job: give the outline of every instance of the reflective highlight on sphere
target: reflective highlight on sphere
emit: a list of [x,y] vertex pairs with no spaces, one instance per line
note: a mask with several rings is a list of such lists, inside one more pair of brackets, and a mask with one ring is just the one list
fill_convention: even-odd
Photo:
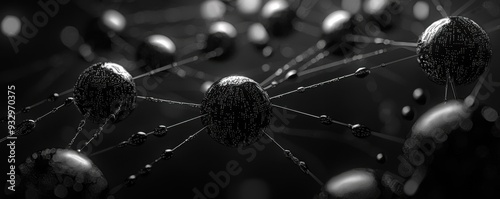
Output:
[[433,137],[437,136],[436,133],[448,133],[456,128],[459,123],[465,118],[467,118],[470,114],[462,102],[452,100],[442,104],[436,106],[426,112],[417,120],[412,128],[412,135],[417,134],[426,137]]
[[382,194],[378,187],[378,183],[374,174],[374,170],[370,169],[362,169],[358,168],[340,174],[334,177],[327,182],[326,186],[326,190],[331,196],[335,198],[350,199],[374,199],[378,198]]
[[75,151],[68,149],[47,149],[34,153],[25,160],[27,161],[19,166],[20,174],[21,178],[20,183],[20,190],[16,193],[18,197],[23,197],[28,199],[35,198],[83,198],[87,199],[94,198],[105,198],[108,184],[101,171],[94,165],[90,159]]
[[119,12],[111,9],[112,10],[107,10],[103,13],[102,20],[103,24],[110,29],[116,32],[120,32],[124,30],[126,25],[126,20],[124,16]]
[[492,55],[492,50],[489,38],[486,32],[480,26],[470,19],[459,16],[451,16],[453,17],[444,18],[433,23],[423,32],[419,39],[417,47],[418,61],[421,67],[431,80],[436,83],[442,85],[446,83],[448,73],[452,82],[458,85],[466,84],[476,80],[484,71],[488,64]]
[[139,46],[137,50],[137,59],[143,61],[149,69],[144,69],[147,71],[161,67],[169,64],[175,61],[175,57],[176,47],[174,43],[167,37],[163,35],[150,35],[144,39],[144,40]]
[[111,117],[112,114],[115,114],[114,121],[112,117],[111,122],[117,122],[124,119],[134,110],[136,93],[135,84],[130,74],[121,66],[117,64],[108,62],[102,62],[93,65],[86,69],[79,77],[74,87],[74,94],[75,104],[82,115],[88,114],[90,121],[101,124]]
[[226,5],[222,2],[218,0],[208,0],[204,2],[203,2],[200,7],[200,10],[202,18],[206,20],[218,20],[222,18],[226,12]]
[[290,7],[289,3],[285,0],[269,0],[263,7],[261,12],[261,16],[263,19],[263,23],[266,28],[270,34],[277,36],[281,36],[288,35],[291,31],[293,27],[292,21],[296,16],[294,11]]
[[226,146],[231,147],[245,146],[254,143],[263,136],[263,130],[270,124],[271,110],[271,104],[267,94],[258,83],[251,79],[241,76],[229,76],[215,82],[206,93],[201,105],[201,114],[208,114],[201,119],[204,126],[208,126],[208,134],[216,141]]
[[237,32],[234,26],[227,22],[223,21],[217,21],[212,24],[209,28],[208,33],[206,40],[205,47],[202,51],[207,52],[213,51],[217,49],[222,50],[220,56],[231,54],[231,50],[233,49],[234,45],[234,41],[237,35]]
[[344,49],[351,49],[347,47],[348,46],[354,46],[354,43],[350,42],[349,41],[349,45],[343,46],[347,44],[346,35],[353,34],[352,30],[354,27],[354,17],[348,11],[342,10],[338,10],[333,12],[326,17],[322,23],[322,30],[323,38],[326,42],[326,47],[334,45],[340,46],[333,51],[333,52],[337,54],[341,53]]
[[248,34],[247,32],[249,42],[254,44],[258,46],[264,46],[269,42],[269,38],[270,39],[266,29],[265,28],[261,23],[255,23],[251,25],[250,25],[248,29]]

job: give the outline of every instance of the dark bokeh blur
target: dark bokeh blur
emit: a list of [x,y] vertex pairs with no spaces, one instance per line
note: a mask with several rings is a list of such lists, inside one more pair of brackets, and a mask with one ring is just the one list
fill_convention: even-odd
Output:
[[[47,98],[53,93],[72,88],[81,72],[96,61],[105,60],[120,64],[134,76],[143,73],[135,61],[135,48],[146,37],[152,34],[162,34],[170,38],[176,46],[176,59],[181,60],[196,54],[197,43],[207,33],[210,22],[205,17],[217,14],[215,7],[205,14],[200,11],[203,1],[183,0],[160,1],[104,0],[39,1],[44,2],[57,2],[58,10],[48,13],[35,1],[4,0],[0,5],[0,20],[10,19],[8,29],[2,23],[0,81],[3,89],[7,90],[6,85],[15,85],[16,108],[20,109]],[[243,151],[221,145],[213,140],[204,132],[179,148],[171,159],[155,164],[150,175],[139,178],[134,186],[124,188],[115,194],[115,198],[211,198],[211,196],[197,196],[197,192],[206,193],[206,189],[217,198],[247,199],[286,198],[312,198],[321,191],[321,187],[283,155],[282,151],[273,143],[251,146]],[[273,103],[317,115],[327,114],[336,120],[352,124],[361,123],[378,132],[404,139],[411,130],[412,125],[420,115],[444,99],[445,88],[430,81],[417,63],[416,57],[374,71],[365,79],[349,78],[338,82],[274,100]],[[246,8],[256,1],[258,12],[266,0],[242,1],[226,1],[224,20],[234,25],[238,33],[232,54],[224,59],[203,61],[186,65],[204,74],[203,78],[190,76],[181,77],[171,72],[136,81],[140,95],[187,102],[200,103],[203,98],[203,89],[211,81],[233,74],[246,76],[260,83],[295,56],[317,43],[321,34],[321,23],[329,13],[342,8],[356,11],[356,1],[302,0],[301,18],[296,21],[296,30],[286,36],[272,36],[269,45],[274,50],[270,57],[263,56],[263,50],[250,43],[247,34],[248,27],[255,22],[262,22],[261,14]],[[500,3],[496,1],[441,0],[443,7],[450,14],[455,13],[472,19],[489,32],[493,53],[486,81],[480,92],[483,104],[490,107],[478,115],[490,121],[484,128],[475,127],[473,133],[487,134],[489,142],[481,144],[485,138],[464,141],[462,137],[448,140],[466,147],[467,153],[452,152],[436,154],[434,162],[448,166],[428,173],[444,172],[442,183],[450,182],[451,187],[422,185],[417,198],[449,198],[457,196],[454,187],[482,190],[483,183],[467,180],[463,184],[451,183],[463,178],[463,165],[485,160],[487,167],[481,172],[474,173],[474,180],[488,182],[483,191],[488,194],[500,195],[499,191],[491,188],[500,184],[500,164],[486,161],[490,156],[500,154],[500,122],[497,111],[500,107],[500,72],[499,45]],[[278,119],[270,125],[276,141],[307,163],[310,170],[321,180],[325,182],[335,175],[354,168],[373,168],[397,173],[402,144],[373,136],[365,139],[354,138],[346,127],[333,125],[323,126],[318,119],[277,109]],[[203,126],[199,119],[189,123],[174,127],[162,138],[149,136],[145,145],[115,149],[89,157],[104,174],[112,190],[129,176],[158,157],[165,149],[173,147]],[[171,125],[199,115],[200,111],[192,107],[140,101],[135,110],[128,118],[109,127],[108,131],[89,145],[85,150],[88,155],[113,146],[139,131],[149,132],[159,125]],[[19,138],[16,142],[16,165],[20,164],[34,152],[48,148],[65,148],[75,133],[82,116],[73,104],[47,116],[39,121],[31,134]],[[382,30],[375,36],[397,41],[416,42],[421,32],[432,23],[442,17],[431,1],[404,1],[401,2],[402,12],[393,18],[392,25]],[[360,67],[369,67],[414,55],[415,48],[398,48],[386,53],[287,81],[267,91],[270,96],[353,72]],[[118,34],[119,40],[106,45],[91,23],[109,8],[118,11],[126,18],[126,27]],[[18,123],[26,119],[37,118],[63,102],[69,94],[53,102],[48,102],[16,117]],[[45,23],[33,24],[36,31],[19,31],[26,40],[13,40],[4,32],[15,31],[16,17],[21,20],[23,26],[36,20],[44,20],[43,16],[47,16]],[[219,185],[212,176],[227,172],[227,165],[236,163],[242,171],[229,177],[227,185]],[[354,54],[362,54],[389,47],[381,44],[357,45]],[[87,124],[82,134],[77,138],[74,146],[79,146],[92,135],[90,130],[98,128],[96,124]],[[456,87],[457,98],[463,99],[473,91],[475,83]],[[4,142],[0,148],[1,173],[8,172],[6,161],[9,152]],[[411,97],[415,88],[422,88],[427,99],[426,104],[419,104]],[[82,39],[96,46],[94,60],[86,60],[87,49],[81,46]],[[330,55],[310,68],[353,56],[349,55]],[[411,106],[416,116],[411,121],[401,117],[401,108]],[[450,162],[446,156],[460,156],[466,154],[473,157]],[[376,157],[378,153],[385,153],[386,163],[378,163]],[[5,94],[0,101],[2,106],[7,105]],[[3,189],[1,199],[9,191]],[[241,8],[240,2],[250,3]],[[6,175],[2,174],[1,181],[5,182]],[[8,129],[3,122],[1,129]]]

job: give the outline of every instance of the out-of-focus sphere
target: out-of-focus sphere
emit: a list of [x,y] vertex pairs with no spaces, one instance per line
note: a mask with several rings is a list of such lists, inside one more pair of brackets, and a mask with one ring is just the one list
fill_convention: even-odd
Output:
[[325,188],[328,193],[334,198],[351,199],[376,199],[381,195],[381,191],[378,187],[378,183],[374,174],[374,170],[370,169],[358,168],[340,174],[332,178],[326,183]]
[[266,28],[272,35],[281,36],[289,34],[293,28],[292,21],[296,16],[294,11],[290,7],[289,3],[285,0],[269,0],[263,7],[261,12],[261,16],[263,20],[263,23]]
[[208,33],[209,33],[206,39],[206,45],[203,51],[208,52],[218,49],[222,50],[222,54],[219,56],[222,56],[230,54],[232,49],[234,45],[234,41],[237,35],[237,32],[234,26],[227,22],[223,21],[217,21],[212,24],[209,28]]
[[210,81],[206,81],[201,85],[200,90],[202,93],[206,93],[210,87],[211,87],[214,82]]
[[323,37],[327,43],[327,47],[337,43],[344,42],[344,38],[347,34],[351,33],[350,30],[353,25],[351,20],[352,16],[348,11],[342,10],[337,10],[328,15],[323,21],[322,26]]
[[169,64],[175,61],[175,57],[176,47],[174,43],[167,37],[163,35],[152,35],[145,38],[143,42],[141,43],[137,49],[137,59],[144,61],[147,66],[151,69],[155,69]]
[[412,136],[417,134],[424,137],[430,137],[432,138],[436,136],[436,133],[446,133],[450,132],[456,128],[459,123],[470,115],[466,107],[463,102],[452,100],[445,103],[437,105],[426,112],[416,121],[412,128]]
[[61,31],[60,36],[61,41],[66,47],[70,48],[74,48],[80,39],[80,35],[79,30],[72,26],[67,26]]
[[390,4],[390,0],[366,0],[364,3],[363,7],[363,11],[368,14],[371,15],[375,15],[380,14],[385,11],[383,10]]
[[201,114],[206,114],[202,119],[203,126],[208,126],[208,134],[216,141],[228,147],[234,147],[245,146],[253,143],[262,137],[264,129],[269,126],[271,115],[271,104],[268,95],[258,83],[251,79],[241,76],[229,76],[215,82],[206,93],[201,105]]
[[17,194],[21,198],[32,199],[46,198],[57,199],[61,198],[78,199],[105,198],[108,186],[108,184],[101,171],[85,156],[75,151],[68,149],[53,149],[47,149],[34,153],[22,164],[19,167],[21,177],[20,182],[21,187]]
[[427,100],[427,98],[425,94],[423,89],[422,88],[418,88],[414,90],[412,94],[413,99],[419,104],[425,104]]
[[109,9],[111,10],[106,10],[103,14],[101,19],[104,25],[105,25],[112,30],[116,32],[120,32],[124,30],[126,25],[126,20],[124,16],[119,12],[115,10]]
[[237,0],[236,2],[236,6],[239,12],[240,12],[243,14],[249,15],[254,14],[258,12],[261,6],[262,2],[262,0]]
[[21,22],[19,18],[15,16],[10,15],[6,15],[8,16],[5,16],[1,23],[1,27],[3,34],[10,37],[18,35],[21,29]]
[[223,21],[219,21],[214,23],[210,26],[209,31],[210,34],[223,33],[227,35],[232,38],[234,38],[237,36],[237,32],[234,26],[227,22]]
[[473,21],[465,17],[456,16],[440,19],[429,26],[422,34],[419,39],[417,47],[417,59],[420,65],[423,70],[433,82],[443,85],[447,82],[447,73],[448,71],[452,81],[457,85],[466,84],[476,80],[484,71],[488,64],[492,55],[492,50],[489,38],[486,32],[477,24]]
[[201,5],[200,10],[202,18],[206,20],[217,20],[222,19],[226,11],[226,5],[222,2],[218,0],[206,0],[208,1],[204,1]]
[[428,18],[430,9],[428,3],[424,1],[419,1],[415,3],[413,7],[413,13],[415,18],[422,21]]
[[117,122],[126,118],[135,108],[136,92],[135,84],[130,74],[121,66],[117,64],[108,62],[100,62],[89,67],[82,73],[81,73],[74,87],[74,94],[75,104],[82,115],[89,114],[89,120],[96,123],[102,124],[113,114],[116,116],[112,122]]
[[261,23],[255,23],[250,26],[249,26],[247,35],[250,42],[254,44],[259,46],[263,46],[267,44],[269,41],[269,36],[266,29],[265,28]]

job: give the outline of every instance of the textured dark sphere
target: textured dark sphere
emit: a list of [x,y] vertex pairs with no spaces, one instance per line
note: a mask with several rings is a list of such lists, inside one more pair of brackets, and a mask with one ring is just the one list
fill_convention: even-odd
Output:
[[142,68],[144,71],[148,71],[170,64],[175,61],[175,55],[176,49],[175,45],[168,37],[161,35],[150,35],[144,39],[142,43],[138,46],[137,51],[137,59],[143,61],[146,66]]
[[447,71],[448,71],[452,81],[457,85],[467,84],[477,79],[484,71],[487,66],[492,55],[492,51],[490,41],[486,32],[477,24],[473,21],[467,18],[459,16],[451,16],[453,17],[444,18],[433,23],[423,32],[419,39],[417,49],[418,58],[417,59],[421,67],[433,82],[443,85],[447,80]]
[[101,171],[85,156],[75,151],[67,149],[47,149],[34,153],[25,160],[27,161],[19,166],[20,174],[21,178],[20,183],[20,189],[16,191],[17,197],[29,199],[57,199],[63,198],[80,199],[104,198],[107,191],[108,184]]
[[268,126],[270,122],[271,112],[271,104],[267,94],[258,83],[246,77],[240,76],[229,76],[218,81],[213,84],[206,93],[201,106],[201,114],[208,114],[202,118],[203,125],[208,126],[208,134],[216,141],[226,146],[232,147],[245,146],[253,143],[262,137],[264,128]]
[[79,77],[74,87],[74,94],[75,104],[83,115],[89,113],[89,120],[98,123],[104,123],[111,114],[115,114],[115,118],[113,122],[121,121],[131,113],[135,107],[135,101],[136,93],[135,84],[130,74],[121,66],[115,63],[104,62],[93,65],[86,69]]

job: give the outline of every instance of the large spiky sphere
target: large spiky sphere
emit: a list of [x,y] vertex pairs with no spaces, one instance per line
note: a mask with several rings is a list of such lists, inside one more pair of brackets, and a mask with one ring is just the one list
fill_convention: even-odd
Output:
[[480,26],[470,19],[459,16],[451,16],[453,17],[444,18],[433,23],[423,32],[419,39],[417,47],[418,61],[421,67],[431,80],[438,84],[446,84],[449,73],[450,80],[457,85],[467,84],[477,79],[484,71],[487,66],[492,55],[492,51],[490,41],[488,35]]
[[135,84],[131,75],[121,66],[115,63],[103,62],[92,65],[86,69],[79,77],[74,87],[74,95],[75,103],[82,115],[89,115],[88,119],[96,123],[104,123],[113,114],[115,115],[115,119],[111,118],[114,123],[122,120],[128,116],[133,111],[135,107],[136,91]]
[[246,77],[240,76],[229,76],[218,81],[213,84],[206,93],[201,106],[201,113],[207,115],[202,118],[203,125],[208,126],[208,134],[216,141],[226,146],[232,147],[245,146],[253,143],[263,136],[263,130],[270,124],[271,110],[271,104],[268,95],[258,83]]

